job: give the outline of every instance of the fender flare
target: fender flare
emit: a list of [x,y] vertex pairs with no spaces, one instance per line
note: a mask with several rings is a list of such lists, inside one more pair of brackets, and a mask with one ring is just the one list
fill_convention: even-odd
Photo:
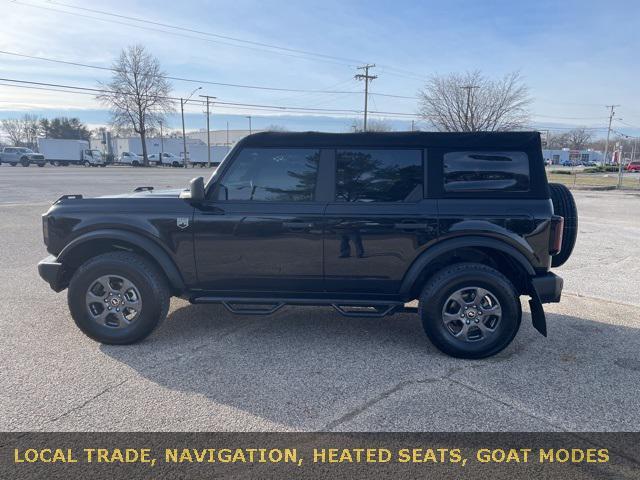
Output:
[[462,248],[477,247],[491,248],[502,252],[508,255],[521,266],[526,273],[531,276],[535,276],[535,270],[530,262],[525,255],[512,246],[500,240],[494,238],[478,236],[466,236],[445,240],[430,247],[415,260],[405,275],[400,288],[400,295],[403,297],[408,297],[412,288],[422,272],[429,264],[438,257],[453,250]]
[[78,247],[88,242],[96,240],[109,240],[120,241],[135,245],[150,255],[160,267],[166,276],[172,289],[181,292],[185,291],[186,287],[183,279],[176,265],[166,250],[156,242],[140,234],[135,232],[112,229],[100,229],[83,234],[75,238],[62,249],[57,258],[58,263],[64,263],[64,259]]

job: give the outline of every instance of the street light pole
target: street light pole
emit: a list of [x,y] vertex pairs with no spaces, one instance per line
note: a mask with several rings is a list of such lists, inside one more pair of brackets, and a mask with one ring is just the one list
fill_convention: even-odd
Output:
[[202,89],[202,87],[198,87],[192,91],[186,100],[180,99],[181,105],[182,130],[183,136],[183,156],[185,164],[185,168],[187,168],[189,163],[187,157],[186,134],[185,130],[184,111],[184,106],[186,104],[196,91]]

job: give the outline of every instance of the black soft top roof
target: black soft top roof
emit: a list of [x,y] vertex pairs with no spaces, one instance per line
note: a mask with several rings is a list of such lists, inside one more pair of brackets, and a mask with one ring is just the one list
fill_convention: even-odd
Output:
[[509,149],[514,148],[526,150],[540,148],[540,132],[377,132],[355,133],[327,133],[311,132],[261,132],[250,135],[241,140],[237,145],[244,147],[370,147],[415,147],[420,148],[437,147]]

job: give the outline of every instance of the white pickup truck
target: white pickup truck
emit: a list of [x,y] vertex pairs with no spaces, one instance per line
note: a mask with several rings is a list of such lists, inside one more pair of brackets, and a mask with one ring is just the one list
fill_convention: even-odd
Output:
[[30,149],[25,147],[5,147],[0,150],[0,163],[7,163],[13,166],[20,164],[24,167],[27,167],[32,164],[42,167],[46,164],[45,157],[41,154],[34,152]]

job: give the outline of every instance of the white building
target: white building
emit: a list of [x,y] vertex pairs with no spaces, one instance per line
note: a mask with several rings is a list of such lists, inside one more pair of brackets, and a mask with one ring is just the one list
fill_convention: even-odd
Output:
[[[211,145],[224,146],[232,146],[240,140],[250,134],[249,130],[211,130],[209,134],[210,136],[210,141]],[[205,144],[207,143],[207,132],[206,130],[191,132],[186,133],[188,138],[200,140]],[[257,133],[264,130],[252,130],[251,133]]]
[[559,164],[570,161],[575,164],[583,162],[589,162],[602,163],[603,159],[603,155],[602,152],[590,149],[580,150],[572,150],[568,148],[564,148],[562,149],[544,149],[542,150],[545,161],[550,160],[552,164]]

